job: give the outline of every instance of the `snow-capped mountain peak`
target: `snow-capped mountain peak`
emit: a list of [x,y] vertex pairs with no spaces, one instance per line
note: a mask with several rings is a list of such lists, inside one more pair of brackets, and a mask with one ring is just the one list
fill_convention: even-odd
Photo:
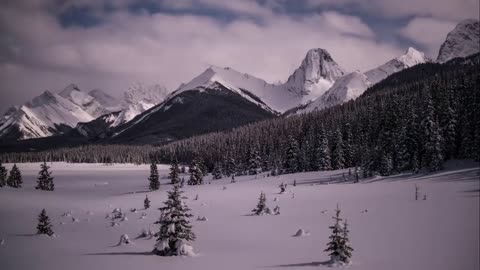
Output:
[[462,21],[450,32],[448,34],[444,43],[441,45],[437,59],[438,63],[443,63],[448,61],[454,58],[460,57],[464,57],[480,52],[480,21],[473,19],[469,19]]
[[378,67],[368,71],[364,73],[368,78],[368,79],[372,84],[376,84],[387,77],[392,74],[400,71],[406,68],[408,68],[418,64],[428,62],[429,60],[424,53],[417,50],[411,47],[410,46],[404,54],[396,58],[391,60],[384,64]]
[[333,59],[326,49],[316,48],[308,51],[299,68],[297,68],[284,85],[288,90],[300,96],[310,95],[316,97],[320,96],[332,86],[335,80],[342,76],[346,73],[344,69],[339,66]]
[[405,53],[405,54],[400,56],[396,59],[404,64],[408,67],[411,67],[418,64],[427,62],[429,60],[425,55],[424,53],[419,51],[412,47],[409,47]]
[[110,95],[99,89],[95,89],[90,91],[87,93],[91,96],[104,107],[113,107],[118,106],[120,102],[119,102],[117,98],[113,97]]

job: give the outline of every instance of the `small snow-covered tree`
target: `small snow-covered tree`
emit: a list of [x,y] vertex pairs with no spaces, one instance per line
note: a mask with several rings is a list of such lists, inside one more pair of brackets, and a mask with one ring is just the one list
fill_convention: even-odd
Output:
[[14,188],[21,188],[23,183],[21,173],[16,164],[14,164],[10,172],[9,176],[7,180],[7,185]]
[[159,175],[157,166],[155,162],[153,160],[150,166],[150,175],[148,179],[149,181],[149,187],[150,191],[157,190],[160,188]]
[[45,161],[44,163],[39,166],[41,166],[41,170],[39,171],[39,175],[37,179],[37,186],[34,188],[37,189],[49,191],[53,191],[54,190],[54,186],[53,179],[54,179],[49,171],[50,166],[48,166]]
[[222,177],[222,173],[221,169],[220,164],[216,163],[214,167],[213,176],[214,179],[221,179]]
[[147,195],[144,200],[144,208],[146,209],[150,208],[150,201]]
[[323,251],[329,252],[331,259],[331,263],[348,263],[351,256],[351,252],[353,249],[349,246],[348,239],[348,230],[345,234],[342,227],[342,220],[340,217],[340,210],[337,204],[335,212],[335,216],[331,218],[335,221],[333,225],[329,227],[333,233],[329,237],[330,241],[327,244],[327,248]]
[[190,178],[187,184],[190,185],[199,185],[203,184],[203,175],[202,171],[195,160],[193,163],[190,168]]
[[348,224],[346,219],[343,224],[341,237],[340,246],[340,258],[343,263],[348,264],[350,261],[351,256],[352,258],[352,252],[354,249],[350,246],[349,235]]
[[259,199],[256,208],[252,210],[252,213],[255,215],[262,215],[267,214],[271,211],[270,210],[266,205],[266,196],[264,192],[262,191],[259,197]]
[[0,163],[0,187],[4,187],[7,183],[7,169],[3,166],[1,162]]
[[53,232],[51,223],[49,218],[47,214],[45,209],[43,209],[40,214],[38,218],[37,233],[38,234],[45,234],[49,236],[51,236],[54,234]]
[[168,191],[168,199],[164,202],[165,206],[161,208],[161,216],[158,222],[160,225],[157,241],[153,252],[158,255],[163,256],[171,256],[184,255],[184,248],[181,248],[181,245],[185,244],[185,241],[194,241],[196,237],[192,230],[192,226],[190,225],[189,218],[193,216],[190,212],[190,210],[182,198],[183,191],[181,191],[178,185],[173,185],[172,190]]
[[175,158],[174,158],[170,168],[170,171],[169,178],[171,182],[171,184],[176,184],[180,182],[180,180],[179,175],[180,171],[177,159]]

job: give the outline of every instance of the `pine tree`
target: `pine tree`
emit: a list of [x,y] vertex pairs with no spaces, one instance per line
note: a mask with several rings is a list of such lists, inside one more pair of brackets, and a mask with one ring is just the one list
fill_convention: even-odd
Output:
[[230,177],[231,176],[235,174],[237,165],[236,166],[235,159],[233,158],[229,158],[226,165],[226,169],[225,174]]
[[7,169],[3,166],[1,162],[0,163],[0,187],[4,187],[7,183]]
[[203,175],[202,171],[198,165],[197,161],[194,160],[193,163],[190,168],[190,178],[187,184],[190,185],[199,185],[203,184]]
[[172,190],[168,191],[168,199],[164,202],[165,206],[160,209],[162,214],[158,222],[160,225],[160,229],[158,233],[157,243],[154,250],[154,253],[161,256],[171,256],[184,255],[181,250],[178,249],[180,244],[186,241],[194,241],[196,237],[192,230],[192,226],[190,225],[189,218],[193,216],[190,212],[190,210],[182,199],[183,190],[182,192],[178,185],[173,185]]
[[341,238],[340,245],[340,252],[341,250],[340,258],[342,262],[348,264],[350,261],[351,256],[352,258],[352,251],[354,251],[354,249],[350,246],[348,224],[346,219],[343,225]]
[[286,157],[285,168],[287,173],[293,173],[298,172],[298,168],[299,148],[298,143],[296,139],[291,135],[288,136],[287,146]]
[[214,179],[220,179],[222,178],[222,174],[220,166],[217,162],[214,167],[213,176]]
[[170,168],[170,171],[169,178],[171,182],[171,184],[176,184],[180,182],[180,180],[179,176],[180,170],[178,164],[178,160],[175,158],[174,158]]
[[41,166],[41,170],[39,171],[39,175],[37,179],[37,185],[35,188],[37,189],[49,191],[53,191],[54,190],[54,186],[53,179],[54,179],[49,171],[50,167],[46,164],[45,160],[44,163],[39,166]]
[[16,164],[14,164],[10,172],[9,176],[7,180],[7,185],[14,188],[21,188],[23,183],[21,173]]
[[332,169],[341,169],[345,167],[345,160],[343,148],[343,144],[342,137],[341,133],[339,129],[337,129],[334,135],[333,140],[332,148],[331,161]]
[[258,173],[261,166],[261,158],[258,151],[257,151],[255,147],[254,147],[250,149],[249,154],[248,167],[248,171],[249,175],[254,175]]
[[318,146],[316,150],[318,166],[318,169],[322,171],[331,169],[331,163],[329,150],[328,145],[328,140],[326,136],[325,131],[322,124],[320,131],[318,135]]
[[157,190],[160,188],[159,175],[157,166],[155,162],[153,161],[152,160],[150,167],[150,175],[148,179],[149,181],[149,189],[150,191]]
[[37,233],[38,234],[45,234],[49,236],[51,236],[54,234],[52,228],[50,221],[45,209],[43,209],[40,214],[38,218]]
[[256,215],[261,215],[266,214],[270,211],[266,210],[269,208],[266,205],[266,196],[264,192],[262,191],[259,197],[259,200],[255,209],[252,210],[252,213]]
[[424,147],[423,160],[423,164],[431,171],[436,171],[442,169],[443,158],[442,147],[442,142],[443,140],[440,134],[437,122],[435,121],[434,108],[432,102],[431,97],[428,93],[425,98],[424,111],[425,114],[422,122]]
[[343,233],[341,225],[342,220],[340,217],[340,212],[341,212],[337,204],[337,207],[335,211],[335,217],[331,217],[335,220],[334,225],[330,226],[329,228],[331,229],[332,233],[329,237],[330,241],[327,245],[327,249],[323,250],[326,252],[330,252],[329,255],[331,258],[331,262],[336,262],[343,261],[342,258],[343,251],[341,250],[342,244],[342,235]]
[[150,208],[150,201],[147,195],[146,196],[144,200],[144,209],[146,209]]

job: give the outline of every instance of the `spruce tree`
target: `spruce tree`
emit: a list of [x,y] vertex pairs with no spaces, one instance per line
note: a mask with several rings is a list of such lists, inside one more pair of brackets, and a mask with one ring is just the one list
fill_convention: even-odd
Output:
[[152,160],[150,167],[150,175],[148,179],[149,181],[149,189],[150,191],[157,190],[160,188],[159,175],[157,166],[155,162],[153,161]]
[[0,187],[4,187],[7,183],[7,169],[3,166],[1,162],[0,163]]
[[49,218],[47,214],[45,209],[43,209],[40,214],[38,218],[37,233],[38,234],[45,234],[49,236],[51,236],[54,234],[53,232],[51,223]]
[[252,213],[255,215],[260,215],[267,214],[269,211],[267,206],[266,205],[266,196],[264,192],[262,191],[259,197],[259,199],[256,208],[252,210]]
[[214,167],[213,176],[214,179],[220,179],[222,178],[222,174],[220,165],[217,162]]
[[21,188],[23,183],[21,173],[16,164],[14,164],[10,172],[9,176],[7,180],[7,185],[14,188]]
[[261,158],[258,152],[254,146],[253,148],[251,148],[249,152],[248,169],[248,174],[250,175],[254,175],[258,173],[261,166]]
[[181,250],[178,249],[180,244],[186,241],[194,241],[196,237],[192,230],[192,226],[190,224],[189,218],[193,216],[190,212],[190,210],[182,199],[183,190],[182,192],[178,185],[173,185],[172,190],[168,191],[168,199],[164,202],[165,206],[160,209],[162,214],[158,222],[160,225],[160,229],[158,233],[157,243],[154,250],[154,253],[161,256],[171,256],[184,255]]
[[46,164],[45,160],[44,163],[39,166],[41,166],[41,170],[39,171],[39,175],[37,179],[37,186],[34,188],[37,189],[49,191],[53,191],[54,190],[54,186],[53,179],[54,179],[49,171],[50,167]]
[[328,145],[328,140],[326,136],[324,128],[322,126],[318,135],[318,146],[316,150],[318,166],[318,169],[322,171],[331,169],[331,163],[329,150]]
[[203,175],[202,171],[198,165],[197,161],[194,160],[193,163],[190,168],[190,178],[187,184],[190,185],[199,185],[203,184]]
[[442,169],[443,157],[442,148],[442,144],[443,140],[439,131],[438,125],[435,119],[434,108],[432,102],[431,97],[428,93],[425,98],[424,111],[424,117],[422,122],[423,134],[423,146],[424,144],[423,162],[424,166],[428,168],[431,171],[436,171]]
[[169,178],[171,182],[171,184],[176,184],[180,182],[179,174],[180,172],[179,165],[178,167],[178,162],[176,158],[174,158],[170,168],[170,171]]
[[337,169],[341,169],[345,167],[345,159],[343,149],[343,142],[341,133],[339,129],[338,128],[334,134],[332,147],[331,160],[332,169],[336,170]]
[[333,233],[329,236],[330,242],[327,243],[327,249],[323,250],[326,252],[330,252],[329,255],[331,258],[331,262],[333,263],[341,261],[343,261],[342,258],[343,251],[341,250],[342,244],[342,237],[343,233],[341,225],[342,220],[340,217],[340,212],[341,212],[337,204],[337,207],[335,211],[335,216],[331,218],[335,219],[334,220],[334,225],[333,225],[329,227]]
[[287,173],[294,173],[298,171],[299,150],[299,148],[297,140],[291,135],[288,136],[287,147],[286,155],[285,168]]
[[144,209],[146,209],[150,208],[150,201],[147,195],[146,196],[144,200]]
[[340,258],[342,262],[348,264],[350,261],[351,256],[352,258],[352,252],[354,249],[350,246],[349,235],[348,224],[346,219],[343,225],[341,238],[340,245]]

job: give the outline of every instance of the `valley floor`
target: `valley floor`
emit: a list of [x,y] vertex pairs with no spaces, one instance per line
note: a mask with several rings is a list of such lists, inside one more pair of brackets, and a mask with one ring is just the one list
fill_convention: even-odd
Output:
[[[187,203],[195,217],[191,220],[198,239],[192,243],[197,257],[160,257],[151,254],[155,240],[135,239],[143,229],[159,230],[153,223],[160,217],[158,209],[166,198],[168,166],[159,165],[162,185],[159,191],[147,192],[147,179],[150,166],[51,163],[56,190],[52,192],[34,190],[39,164],[18,164],[24,179],[24,189],[0,188],[0,240],[4,238],[4,244],[0,246],[0,266],[1,270],[20,269],[206,269],[318,269],[327,268],[328,255],[324,252],[330,233],[333,211],[338,203],[342,211],[341,216],[349,220],[351,245],[354,249],[352,263],[348,268],[361,270],[450,270],[454,269],[475,270],[480,269],[480,185],[478,164],[466,162],[454,161],[447,164],[446,170],[434,174],[404,175],[372,178],[360,183],[334,183],[348,176],[348,170],[304,173],[271,177],[262,175],[237,177],[237,183],[230,183],[230,179],[212,180],[211,184],[184,187]],[[281,214],[277,216],[250,216],[251,210],[256,206],[260,191],[265,191],[269,208],[279,205]],[[53,228],[58,237],[50,238],[36,235],[37,217],[43,207],[53,222]],[[118,206],[127,213],[128,220],[121,222],[119,226],[111,227],[107,215]],[[116,246],[122,234],[128,234],[133,244]],[[152,207],[143,211],[143,201],[146,194],[150,198]],[[299,228],[310,232],[308,236],[292,237]],[[421,200],[416,201],[414,197],[415,183],[420,187]],[[281,182],[288,183],[287,194],[279,194]],[[196,221],[197,216],[205,216],[209,221]],[[138,213],[130,212],[130,208],[138,208]],[[140,219],[142,213],[147,213],[146,218]],[[291,186],[296,179],[297,187]]]

